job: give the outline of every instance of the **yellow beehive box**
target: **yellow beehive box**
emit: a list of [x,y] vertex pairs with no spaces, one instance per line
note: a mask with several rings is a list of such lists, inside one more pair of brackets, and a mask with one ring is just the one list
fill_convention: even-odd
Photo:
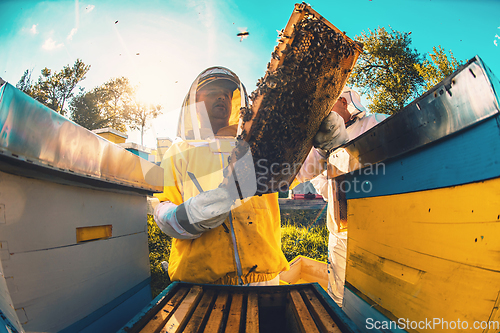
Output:
[[128,137],[128,135],[112,128],[106,127],[107,128],[95,129],[97,130],[92,130],[92,132],[106,139],[107,140],[117,144],[125,143],[125,142]]
[[317,282],[325,290],[327,290],[328,283],[327,264],[323,262],[309,258],[305,256],[298,256],[290,262],[290,270],[281,272],[280,275],[280,285],[293,284],[310,283]]

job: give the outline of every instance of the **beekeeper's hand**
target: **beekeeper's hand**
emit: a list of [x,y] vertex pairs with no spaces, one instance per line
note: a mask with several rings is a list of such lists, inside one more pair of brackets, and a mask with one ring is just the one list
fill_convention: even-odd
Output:
[[313,140],[314,147],[318,149],[322,154],[326,156],[332,149],[337,147],[343,144],[348,141],[348,135],[345,127],[344,120],[340,115],[335,112],[331,112],[323,121],[320,126],[320,128]]
[[158,198],[154,197],[149,197],[148,195],[147,200],[147,214],[149,215],[153,215],[156,207],[160,204],[160,202]]
[[185,202],[177,207],[176,212],[176,218],[180,225],[189,232],[193,234],[198,234],[217,227],[222,224],[229,214],[233,201],[230,197],[229,193],[226,189],[220,188],[204,192],[203,192],[189,199]]

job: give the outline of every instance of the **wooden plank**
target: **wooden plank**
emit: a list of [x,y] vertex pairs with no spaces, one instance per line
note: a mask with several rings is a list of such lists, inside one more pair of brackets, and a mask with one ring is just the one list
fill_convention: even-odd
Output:
[[[4,261],[4,275],[13,277],[6,280],[14,304],[26,304],[22,307],[29,315],[29,322],[22,327],[27,331],[48,331],[50,327],[55,327],[53,331],[60,331],[86,317],[115,299],[146,279],[150,276],[149,269],[147,238],[147,233],[142,232],[126,236],[72,246],[61,247],[43,251],[35,251],[15,254],[11,256],[7,266]],[[136,304],[135,312],[139,312],[152,298],[146,299],[140,304]],[[93,263],[89,267],[80,263]],[[121,322],[115,330],[120,329]],[[127,320],[133,316],[133,311]],[[73,258],[80,258],[76,262]]]
[[[275,46],[274,51],[279,55],[279,59],[271,57],[269,64],[269,69],[268,69],[270,73],[276,71],[276,69],[282,65],[286,56],[281,52],[285,50],[287,44],[291,45],[293,41],[295,36],[293,33],[296,24],[302,20],[306,13],[302,10],[295,10],[298,8],[302,9],[305,5],[296,5],[294,10],[291,15],[288,22],[283,31],[283,35],[289,37],[284,39],[284,41]],[[264,94],[259,94],[252,104],[252,108],[253,114],[252,120],[255,118],[259,110],[261,104],[264,98]],[[244,124],[244,130],[246,131],[247,135],[251,133],[251,129],[252,121],[249,121]]]
[[327,265],[325,262],[321,262],[307,257],[302,258],[302,269],[301,278],[309,282],[318,282],[326,291],[328,286],[328,280]]
[[210,289],[204,292],[204,294],[196,309],[190,319],[186,327],[182,332],[190,333],[194,333],[201,332],[201,326],[203,322],[206,317],[210,312],[211,307],[210,306],[215,295],[215,291]]
[[484,333],[498,333],[498,332],[500,328],[500,291],[492,311],[488,319],[488,323],[492,324],[490,325],[492,326],[488,326],[488,330],[485,330]]
[[[50,249],[76,244],[75,232],[77,227],[88,227],[96,224],[96,221],[112,221],[114,238],[144,232],[146,202],[144,197],[139,195],[97,190],[74,186],[70,186],[29,178],[12,175],[0,171],[0,203],[4,204],[6,224],[2,224],[2,241],[9,241],[9,253],[17,254]],[[31,203],[23,207],[19,206],[19,189],[27,189],[23,195],[23,202]],[[53,269],[57,275],[68,269]],[[80,251],[89,244],[77,244]],[[115,255],[114,247],[106,252]],[[79,218],[75,218],[74,212],[78,212]],[[117,263],[122,260],[114,258]],[[47,272],[52,269],[47,267]],[[41,210],[46,213],[40,214]]]
[[[114,301],[151,276],[148,255],[145,207],[146,203],[144,196],[65,185],[0,172],[0,202],[8,208],[6,212],[6,225],[2,223],[1,240],[8,241],[9,266],[4,264],[4,276],[9,276],[9,288],[14,304],[21,304],[30,321],[22,327],[27,331],[61,331],[73,325],[87,326],[96,318],[102,318],[101,323],[111,321],[109,330],[116,331],[152,300],[150,295],[130,306],[130,312],[122,316],[122,322],[111,319],[105,315]],[[107,240],[76,244],[75,232],[77,227],[85,227],[97,222],[113,221],[113,237]],[[19,189],[23,189],[23,201],[30,205],[19,207]],[[77,210],[79,218],[74,218]]]
[[222,322],[223,316],[227,306],[228,298],[228,292],[221,292],[218,296],[210,314],[210,316],[206,325],[204,332],[211,333],[215,333],[219,332]]
[[451,322],[457,318],[467,318],[470,326],[473,321],[488,321],[497,304],[496,300],[499,294],[500,266],[498,258],[500,251],[500,210],[498,206],[500,199],[500,178],[454,187],[380,197],[349,200],[349,226],[348,255],[346,271],[346,281],[368,298],[375,302],[396,318],[407,318],[413,321],[420,321],[429,318],[439,318]]
[[286,271],[280,273],[280,280],[292,284],[308,283],[317,282],[326,290],[328,285],[328,277],[327,272],[326,263],[322,262],[309,258],[305,256],[298,256],[290,262],[290,270]]
[[305,301],[311,311],[311,315],[313,316],[321,331],[321,332],[336,333],[340,333],[342,332],[324,307],[319,300],[315,294],[312,289],[304,289],[303,292],[305,296]]
[[292,306],[293,311],[295,316],[297,320],[298,326],[302,333],[310,333],[319,332],[317,327],[298,290],[291,290],[290,295]]
[[346,175],[343,185],[344,189],[349,190],[346,194],[347,199],[352,199],[388,195],[459,185],[500,176],[500,141],[498,137],[498,128],[496,116],[484,122],[464,131],[459,135],[454,135],[434,143],[423,149],[419,149],[378,165],[372,165],[351,174]]
[[258,294],[253,292],[251,292],[248,296],[247,307],[246,326],[245,331],[249,333],[259,332],[259,313],[258,298]]
[[242,308],[243,298],[243,294],[233,294],[229,313],[225,331],[227,333],[238,333],[240,329],[241,321]]
[[171,317],[175,310],[180,304],[181,301],[188,292],[190,290],[187,288],[180,288],[172,297],[162,309],[160,309],[156,315],[140,330],[140,333],[155,333],[159,331],[163,327],[164,327],[169,318]]
[[290,262],[290,268],[288,271],[284,271],[280,273],[280,280],[284,281],[290,284],[295,284],[300,279],[301,271],[302,256],[299,256],[295,258]]
[[179,332],[185,325],[189,319],[194,310],[203,294],[203,290],[201,286],[196,286],[196,285],[191,288],[189,292],[172,316],[161,330],[160,333],[170,333]]
[[[359,333],[363,330],[360,329],[365,325],[357,326],[345,313],[330,296],[320,285],[316,284],[312,284],[311,288],[315,293],[320,302],[324,305],[328,312],[342,332],[347,333]],[[346,283],[346,287],[348,286]]]
[[[482,182],[447,188],[381,197],[349,200],[349,236],[363,244],[363,248],[368,249],[367,244],[378,250],[373,253],[378,253],[379,244],[393,252],[390,248],[406,249],[431,256],[495,271],[500,271],[498,256],[494,253],[500,252],[500,242],[494,240],[500,239],[500,210],[498,206],[500,199],[500,178]],[[408,281],[410,272],[405,272],[405,260],[392,260],[400,264],[399,277]],[[395,274],[397,269],[387,262],[383,262],[385,272]],[[394,258],[395,253],[384,257],[389,259]],[[381,209],[381,207],[392,207],[389,209]]]
[[[382,323],[386,323],[397,322],[398,319],[392,315],[388,317],[379,312],[376,306],[368,303],[353,292],[352,292],[347,285],[344,290],[344,298],[342,310],[357,327],[367,327],[367,320],[369,318],[368,322],[375,323],[375,322]],[[384,333],[409,333],[405,330],[401,330],[396,324],[389,324],[387,328],[384,329]],[[379,332],[381,331],[374,328],[370,332]]]

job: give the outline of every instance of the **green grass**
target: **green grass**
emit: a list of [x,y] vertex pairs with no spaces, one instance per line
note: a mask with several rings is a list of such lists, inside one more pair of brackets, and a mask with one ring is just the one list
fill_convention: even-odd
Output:
[[315,209],[303,210],[297,209],[281,210],[281,242],[282,250],[287,260],[289,261],[300,255],[306,256],[310,258],[326,262],[327,261],[328,241],[328,231],[326,225],[326,205],[324,209]]
[[[281,227],[282,249],[288,262],[299,255],[326,262],[327,258],[328,240],[328,232],[325,220],[325,211],[319,210],[285,210],[281,212],[282,228]],[[163,272],[161,261],[169,261],[171,242],[171,238],[166,235],[159,229],[151,215],[148,215],[149,253],[151,276],[151,285],[153,298],[155,297],[170,284],[170,280],[167,274]]]
[[281,229],[281,239],[282,243],[281,246],[287,260],[290,261],[299,255],[306,256],[310,258],[325,262],[327,261],[328,241],[328,231],[326,225],[316,226],[309,228],[291,225],[284,225]]
[[310,209],[306,210],[300,209],[288,209],[286,210],[281,210],[280,214],[281,216],[281,226],[289,225],[309,227],[322,225],[326,225],[326,209]]
[[156,224],[152,215],[148,215],[147,221],[148,225],[148,237],[149,255],[151,275],[151,286],[153,298],[155,297],[171,283],[167,273],[164,272],[160,262],[169,260],[171,244],[171,238],[162,232]]

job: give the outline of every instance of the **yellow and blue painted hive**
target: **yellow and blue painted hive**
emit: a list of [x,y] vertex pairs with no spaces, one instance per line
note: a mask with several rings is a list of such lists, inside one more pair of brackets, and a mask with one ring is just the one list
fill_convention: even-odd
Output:
[[[348,226],[348,247],[344,311],[363,328],[369,319],[403,324],[393,328],[422,332],[446,329],[465,331],[478,327],[485,332],[498,332],[499,328],[487,323],[500,323],[500,256],[500,132],[499,99],[500,83],[479,58],[475,57],[446,79],[396,114],[333,153],[348,156],[348,169],[343,171],[330,167],[329,174],[345,195],[344,202],[348,210],[338,215]],[[417,324],[434,320],[433,326]]]

